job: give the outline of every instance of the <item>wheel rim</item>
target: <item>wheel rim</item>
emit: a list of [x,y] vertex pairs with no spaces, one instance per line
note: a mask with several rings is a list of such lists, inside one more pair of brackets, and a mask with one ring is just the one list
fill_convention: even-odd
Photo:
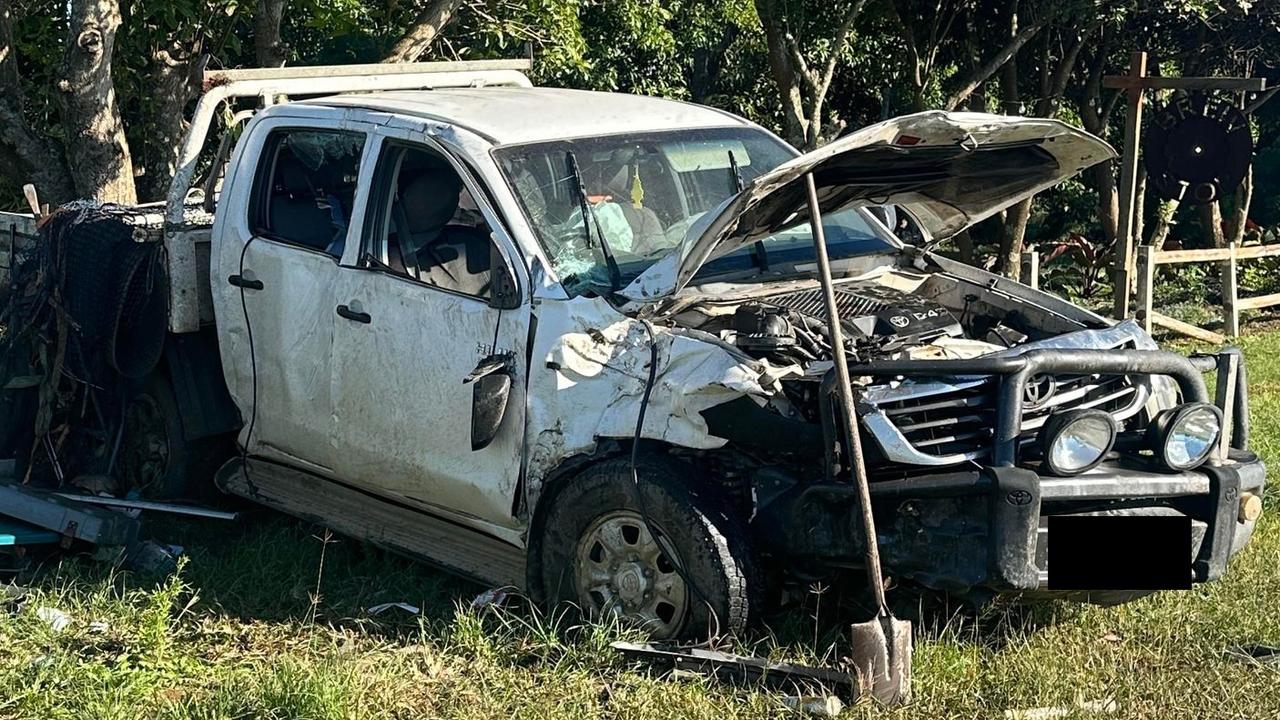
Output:
[[140,395],[133,400],[125,411],[121,456],[121,473],[126,485],[146,495],[162,490],[169,463],[170,455],[166,424],[162,411],[155,399],[147,395]]
[[593,617],[614,616],[635,622],[657,637],[673,637],[684,622],[689,607],[685,584],[674,563],[678,557],[660,530],[656,538],[650,533],[648,525],[638,513],[621,509],[598,517],[580,538],[577,555],[576,589],[581,606]]

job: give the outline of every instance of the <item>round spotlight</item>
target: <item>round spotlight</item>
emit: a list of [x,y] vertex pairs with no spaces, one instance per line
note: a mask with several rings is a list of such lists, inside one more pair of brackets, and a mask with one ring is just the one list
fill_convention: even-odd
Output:
[[1045,466],[1051,474],[1062,476],[1076,475],[1094,467],[1102,461],[1113,446],[1117,430],[1113,418],[1105,411],[1093,409],[1071,411],[1051,416],[1042,428],[1040,435],[1040,442]]
[[1220,438],[1222,427],[1222,413],[1215,405],[1192,402],[1165,410],[1158,414],[1148,428],[1148,440],[1156,455],[1168,469],[1178,471],[1187,470],[1197,467],[1207,459]]

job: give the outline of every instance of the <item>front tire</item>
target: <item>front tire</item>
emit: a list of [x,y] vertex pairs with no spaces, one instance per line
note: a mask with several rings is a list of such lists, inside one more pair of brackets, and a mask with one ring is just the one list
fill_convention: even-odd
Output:
[[642,457],[637,468],[639,487],[633,480],[628,459],[600,462],[550,489],[542,501],[531,528],[529,587],[534,600],[550,607],[570,602],[590,617],[618,616],[647,630],[654,639],[702,638],[715,634],[734,634],[744,630],[760,610],[759,576],[743,524],[714,493],[702,484],[693,468],[660,456]]

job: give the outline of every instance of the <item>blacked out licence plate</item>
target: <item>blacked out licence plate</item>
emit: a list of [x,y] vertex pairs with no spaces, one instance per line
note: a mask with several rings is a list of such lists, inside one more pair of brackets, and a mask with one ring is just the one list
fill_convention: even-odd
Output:
[[1139,590],[1186,589],[1191,587],[1192,519],[1186,516],[1077,516],[1049,516],[1048,521],[1048,588],[1056,590]]

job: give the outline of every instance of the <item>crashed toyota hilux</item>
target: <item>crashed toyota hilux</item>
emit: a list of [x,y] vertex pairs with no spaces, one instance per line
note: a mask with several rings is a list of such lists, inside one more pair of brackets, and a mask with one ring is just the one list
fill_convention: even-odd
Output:
[[[1131,320],[1112,322],[1051,295],[934,254],[933,245],[1115,154],[1099,139],[1054,120],[929,112],[872,125],[804,156],[746,120],[711,109],[645,97],[537,88],[511,70],[290,78],[286,70],[222,73],[201,101],[165,213],[169,330],[154,390],[176,399],[153,404],[182,418],[151,427],[148,447],[175,448],[221,429],[236,428],[239,450],[216,475],[222,489],[497,585],[516,585],[538,601],[627,616],[662,638],[738,629],[762,617],[768,598],[817,580],[856,583],[865,545],[833,362],[830,318],[816,273],[809,207],[819,208],[838,322],[842,329],[884,571],[896,581],[980,600],[999,594],[1050,594],[1049,519],[1066,515],[1189,517],[1186,577],[1198,583],[1216,579],[1253,533],[1266,473],[1248,447],[1246,381],[1238,351],[1189,357],[1163,351]],[[270,99],[269,106],[238,113],[200,194],[189,191],[211,117],[224,104]],[[1088,593],[1080,598],[1112,603],[1139,592]],[[1217,374],[1215,397],[1205,389],[1208,371]]]

